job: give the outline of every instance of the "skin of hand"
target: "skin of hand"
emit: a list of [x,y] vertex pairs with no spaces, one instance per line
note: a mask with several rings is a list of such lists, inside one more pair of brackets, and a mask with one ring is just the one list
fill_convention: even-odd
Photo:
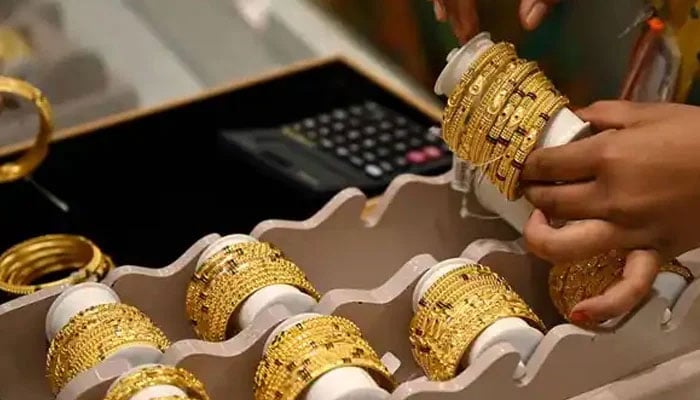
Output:
[[[655,278],[660,264],[700,245],[700,107],[666,103],[636,103],[620,101],[602,101],[578,111],[579,116],[602,133],[562,146],[535,150],[527,159],[522,175],[525,196],[536,207],[525,228],[525,238],[531,251],[539,256],[552,262],[561,262],[582,260],[611,249],[624,249],[630,251],[621,281],[602,295],[580,303],[573,309],[572,320],[604,320],[627,313],[647,296]],[[557,228],[550,225],[551,220],[576,221]]]
[[[443,22],[449,21],[456,36],[461,44],[465,43],[480,31],[479,24],[479,19],[477,7],[477,0],[433,0],[436,19]],[[551,8],[551,7],[560,0],[521,0],[519,12],[521,22],[526,29],[531,30],[537,28]]]

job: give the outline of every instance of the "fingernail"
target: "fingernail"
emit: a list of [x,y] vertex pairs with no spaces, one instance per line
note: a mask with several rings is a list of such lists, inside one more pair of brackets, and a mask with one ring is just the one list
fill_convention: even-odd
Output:
[[587,323],[591,320],[590,318],[585,312],[581,311],[575,311],[570,314],[569,318],[572,323],[577,324],[583,324]]
[[433,1],[434,8],[434,12],[435,16],[438,21],[444,21],[446,18],[446,14],[444,9],[440,1],[436,0]]
[[535,27],[542,19],[548,10],[547,5],[543,3],[538,1],[533,6],[528,13],[525,20],[527,27],[531,29]]

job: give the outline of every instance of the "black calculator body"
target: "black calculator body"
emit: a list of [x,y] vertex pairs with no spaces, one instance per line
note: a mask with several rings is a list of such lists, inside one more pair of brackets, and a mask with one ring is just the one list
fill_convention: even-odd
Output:
[[248,156],[250,160],[277,176],[314,194],[327,196],[348,187],[357,187],[369,195],[379,194],[399,174],[409,173],[423,175],[434,175],[446,172],[451,165],[452,156],[444,142],[432,129],[373,101],[361,101],[344,107],[329,109],[324,112],[293,121],[275,128],[231,131],[223,131],[220,138],[224,147],[229,147]]

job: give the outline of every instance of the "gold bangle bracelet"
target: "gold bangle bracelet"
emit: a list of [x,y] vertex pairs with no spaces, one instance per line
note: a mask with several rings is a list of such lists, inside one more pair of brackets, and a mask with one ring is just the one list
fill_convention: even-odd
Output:
[[[550,271],[549,278],[549,292],[553,303],[562,316],[568,320],[573,307],[583,300],[603,294],[609,287],[621,279],[626,260],[625,253],[617,250],[613,250],[580,262],[568,263],[554,265]],[[694,277],[691,271],[676,259],[659,267],[659,272],[669,272],[677,274],[688,282],[692,282]]]
[[[138,393],[150,387],[165,385],[176,387],[186,393],[187,399],[194,400],[210,400],[203,384],[191,373],[183,369],[170,366],[157,365],[141,368],[119,379],[110,389],[103,400],[129,400]],[[161,399],[182,399],[184,398],[175,396],[173,397],[166,397]]]
[[[91,280],[101,280],[114,266],[111,258],[103,253],[96,245],[86,238],[80,236],[60,234],[54,234],[34,238],[20,243],[10,248],[0,255],[0,290],[15,295],[26,295],[46,288],[69,284],[75,284]],[[47,283],[35,284],[31,283],[48,274],[64,271],[73,271],[68,277]]]
[[0,183],[4,183],[18,180],[31,174],[43,161],[48,153],[50,139],[53,128],[53,118],[51,106],[48,101],[38,89],[31,85],[23,81],[4,76],[0,76],[0,93],[5,93],[15,95],[26,99],[34,104],[38,111],[39,121],[39,131],[32,147],[25,153],[17,159],[0,165]]

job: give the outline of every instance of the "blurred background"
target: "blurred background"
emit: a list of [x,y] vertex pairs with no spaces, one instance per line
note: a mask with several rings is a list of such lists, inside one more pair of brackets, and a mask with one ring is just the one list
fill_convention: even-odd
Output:
[[[457,45],[448,27],[435,21],[431,2],[423,0],[37,0],[1,0],[0,5],[0,45],[3,49],[3,73],[29,80],[44,91],[55,106],[57,127],[64,128],[130,109],[147,107],[202,92],[214,86],[251,77],[301,60],[338,54],[352,58],[385,80],[439,106],[443,100],[432,95],[432,85],[444,64],[447,52]],[[620,38],[620,33],[633,22],[648,1],[642,0],[604,0],[564,1],[537,32],[526,33],[521,30],[517,17],[518,0],[486,0],[480,2],[483,29],[490,31],[495,39],[505,39],[517,43],[522,56],[538,60],[576,106],[596,99],[617,97],[638,29]],[[0,118],[0,146],[23,141],[33,134],[35,123],[31,110],[21,108]],[[683,22],[694,0],[668,0],[678,5]]]

